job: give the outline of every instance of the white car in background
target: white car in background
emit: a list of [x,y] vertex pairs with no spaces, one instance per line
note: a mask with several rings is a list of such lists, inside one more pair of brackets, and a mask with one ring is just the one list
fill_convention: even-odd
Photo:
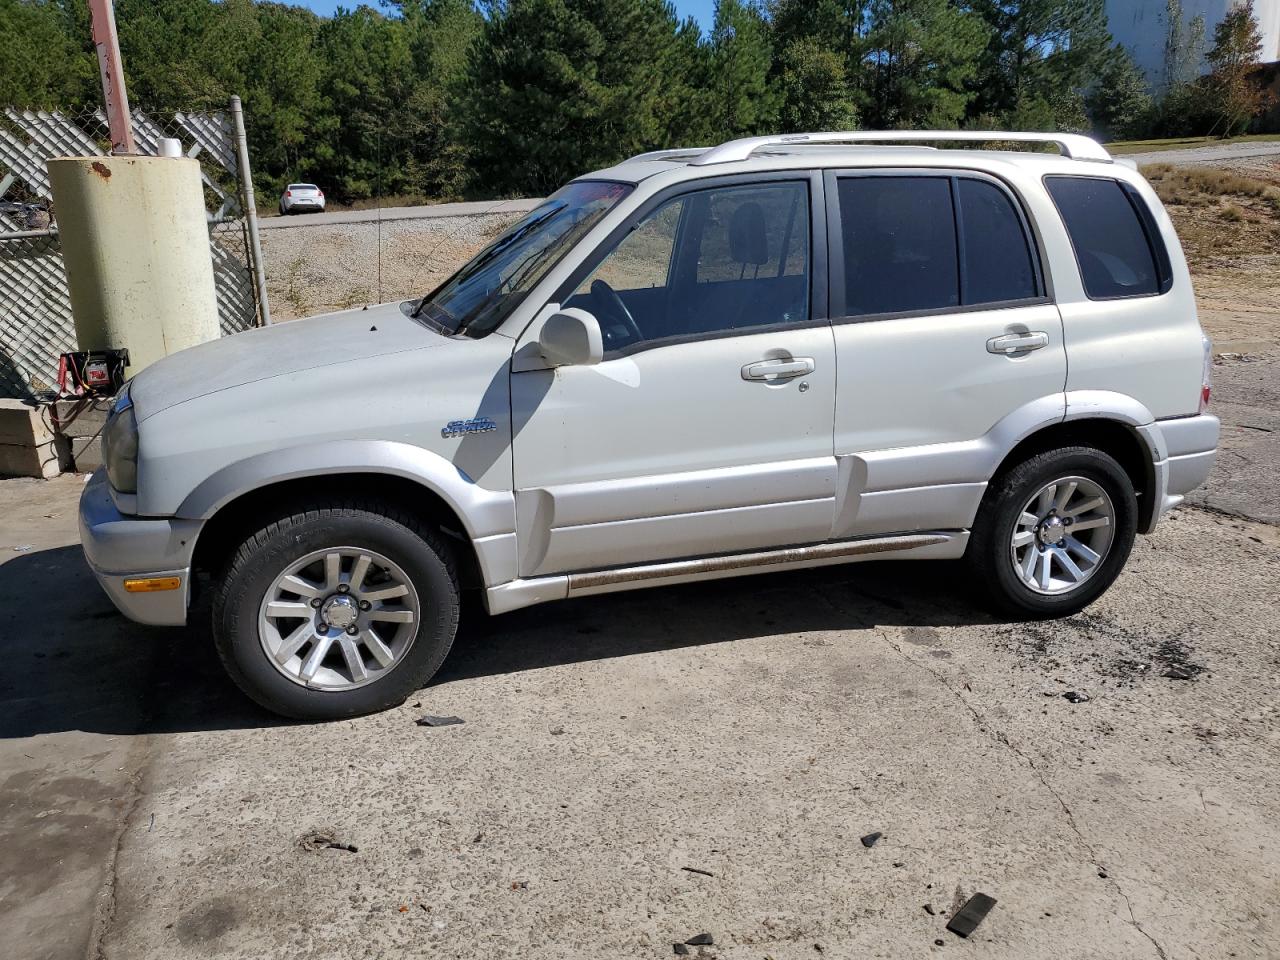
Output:
[[315,212],[323,212],[325,208],[325,198],[323,192],[318,186],[308,183],[292,183],[287,186],[280,199],[279,208],[281,215],[310,211]]

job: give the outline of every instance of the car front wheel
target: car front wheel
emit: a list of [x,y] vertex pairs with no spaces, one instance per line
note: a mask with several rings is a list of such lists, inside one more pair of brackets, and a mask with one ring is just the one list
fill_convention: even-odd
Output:
[[227,569],[213,603],[214,635],[220,657],[235,682],[251,698],[271,711],[297,719],[322,720],[355,716],[397,705],[432,677],[448,654],[456,631],[459,608],[457,580],[450,551],[435,532],[390,508],[368,504],[308,509],[264,525],[238,547]]
[[1116,460],[1103,452],[1089,447],[1071,447],[1048,451],[1032,457],[999,477],[988,491],[975,522],[967,556],[992,604],[1002,613],[1020,617],[1044,618],[1074,614],[1096,600],[1116,580],[1126,561],[1137,533],[1137,500],[1131,480]]

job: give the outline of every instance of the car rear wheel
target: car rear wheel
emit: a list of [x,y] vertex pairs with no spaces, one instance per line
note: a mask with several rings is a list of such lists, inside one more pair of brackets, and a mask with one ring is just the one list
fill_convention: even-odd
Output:
[[293,718],[319,720],[349,717],[395,706],[434,676],[454,642],[460,601],[452,553],[435,532],[393,509],[371,503],[305,510],[264,525],[240,544],[223,576],[213,604],[214,635],[220,657],[236,684],[251,698],[268,709]]
[[1002,613],[1020,617],[1044,618],[1074,614],[1096,600],[1116,580],[1131,550],[1137,528],[1137,504],[1132,482],[1121,466],[1109,455],[1089,447],[1071,447],[1041,453],[1021,463],[996,480],[985,497],[974,525],[967,556],[993,606]]

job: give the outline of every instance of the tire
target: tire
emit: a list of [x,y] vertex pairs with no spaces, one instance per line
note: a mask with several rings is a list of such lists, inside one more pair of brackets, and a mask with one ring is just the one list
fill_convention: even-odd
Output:
[[[1074,446],[1037,454],[997,477],[988,490],[976,518],[965,557],[994,611],[1020,619],[1044,619],[1077,613],[1102,595],[1118,577],[1132,548],[1137,528],[1137,500],[1131,479],[1114,458],[1092,447]],[[1041,500],[1041,493],[1056,483],[1049,501]],[[1102,505],[1070,515],[1096,500]],[[1058,499],[1069,496],[1071,501],[1059,511]],[[1089,552],[1101,557],[1090,564]],[[1047,515],[1040,506],[1049,503]]]
[[[299,720],[333,720],[365,714],[396,706],[431,679],[447,656],[456,634],[460,606],[456,565],[441,536],[398,509],[371,501],[309,508],[266,524],[239,544],[216,588],[211,609],[216,650],[232,679],[247,696],[270,711]],[[302,645],[291,657],[288,650],[301,641]],[[330,558],[338,556],[335,577]],[[302,563],[287,582],[283,578]]]

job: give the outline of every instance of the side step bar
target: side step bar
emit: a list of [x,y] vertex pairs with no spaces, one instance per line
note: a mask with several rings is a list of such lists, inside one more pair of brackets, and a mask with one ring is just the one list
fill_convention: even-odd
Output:
[[486,596],[489,612],[496,614],[551,600],[752,574],[831,565],[869,559],[954,559],[963,555],[969,536],[968,531],[940,531],[877,537],[703,558],[649,563],[609,569],[516,580],[487,589]]

